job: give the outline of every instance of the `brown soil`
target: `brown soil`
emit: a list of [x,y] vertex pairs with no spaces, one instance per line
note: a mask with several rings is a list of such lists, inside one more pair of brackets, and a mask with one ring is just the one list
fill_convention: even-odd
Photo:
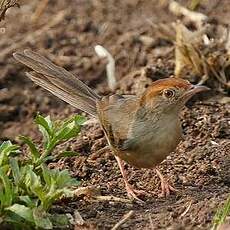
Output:
[[[111,0],[95,1],[71,0],[67,1],[55,0],[50,0],[49,4],[37,21],[32,22],[31,17],[35,11],[39,1],[24,1],[20,9],[10,9],[7,13],[6,20],[0,24],[1,39],[0,44],[0,140],[8,139],[15,140],[18,134],[29,135],[39,142],[41,138],[33,124],[33,117],[38,112],[55,117],[63,118],[79,111],[67,105],[30,82],[25,76],[25,69],[12,58],[12,51],[28,48],[41,52],[61,66],[78,75],[80,79],[102,94],[110,93],[106,83],[104,67],[104,62],[98,59],[93,48],[96,44],[100,44],[107,48],[116,58],[116,72],[119,83],[117,91],[121,93],[139,93],[154,80],[172,75],[174,68],[173,44],[157,37],[151,24],[168,23],[176,20],[176,17],[169,13],[166,7],[161,6],[157,1],[136,0],[116,1]],[[133,168],[127,165],[127,170],[131,183],[137,188],[146,190],[151,194],[143,198],[145,204],[99,201],[83,197],[70,201],[66,201],[58,204],[59,212],[72,212],[77,209],[86,222],[85,229],[111,229],[128,211],[133,210],[135,214],[121,227],[125,229],[210,229],[211,223],[216,210],[226,199],[229,193],[230,179],[229,104],[223,102],[224,95],[217,94],[213,88],[209,95],[193,99],[184,110],[181,116],[185,137],[176,150],[159,167],[177,189],[177,193],[165,198],[157,197],[160,190],[159,180],[153,170],[141,170]],[[76,150],[80,153],[78,157],[66,158],[51,164],[52,167],[69,169],[74,177],[81,180],[83,186],[94,185],[100,187],[102,195],[111,195],[118,197],[127,198],[122,179],[116,162],[111,152],[107,150],[99,154],[99,150],[106,146],[106,141],[98,123],[93,123],[84,127],[80,137],[60,147]],[[220,5],[217,0],[200,6],[199,10],[205,13],[217,23],[227,23],[229,18],[230,2],[222,0]],[[154,42],[150,45],[140,40],[140,35],[144,35],[154,38]],[[53,20],[57,20],[62,17],[58,23],[50,28],[44,29]]]

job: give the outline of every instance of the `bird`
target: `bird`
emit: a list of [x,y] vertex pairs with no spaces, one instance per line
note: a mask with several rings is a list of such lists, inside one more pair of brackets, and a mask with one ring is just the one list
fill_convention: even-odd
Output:
[[124,166],[125,162],[135,167],[139,168],[154,169],[159,177],[161,182],[161,195],[166,196],[176,189],[168,183],[157,167],[171,153],[175,150],[182,138],[182,131],[180,117],[179,119],[180,112],[190,98],[197,93],[208,90],[207,86],[198,85],[194,85],[185,79],[172,77],[156,80],[140,95],[121,95],[117,94],[101,96],[65,69],[53,63],[48,59],[40,54],[31,50],[27,50],[15,52],[13,55],[16,60],[30,68],[33,71],[25,73],[34,83],[42,87],[69,104],[85,112],[98,120],[107,140],[108,144],[116,159],[124,181],[126,190],[130,198],[141,201],[139,197],[143,191],[134,189],[128,180]]

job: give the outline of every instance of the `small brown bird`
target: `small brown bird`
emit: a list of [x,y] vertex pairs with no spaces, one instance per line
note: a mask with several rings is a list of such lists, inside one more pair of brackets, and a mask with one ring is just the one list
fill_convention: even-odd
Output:
[[176,190],[170,186],[156,167],[161,162],[174,150],[180,141],[182,136],[181,126],[179,118],[179,113],[187,101],[195,94],[208,89],[206,86],[194,86],[185,80],[177,78],[168,78],[155,81],[141,96],[125,95],[127,96],[116,95],[101,97],[86,85],[69,72],[62,68],[57,66],[47,59],[39,54],[26,49],[24,52],[18,52],[14,53],[14,58],[34,70],[26,74],[30,79],[40,86],[46,89],[71,105],[99,119],[102,128],[108,141],[110,147],[114,154],[117,161],[123,177],[128,195],[138,200],[139,191],[134,190],[128,182],[124,169],[123,161],[139,168],[154,168],[161,181],[162,195],[168,195],[171,190]]

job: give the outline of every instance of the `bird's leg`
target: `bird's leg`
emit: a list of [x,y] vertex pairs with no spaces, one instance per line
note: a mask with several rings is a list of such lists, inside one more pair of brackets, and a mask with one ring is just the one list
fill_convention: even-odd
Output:
[[160,196],[160,197],[164,197],[170,195],[170,192],[174,192],[177,190],[172,186],[171,186],[161,173],[156,167],[155,169],[156,173],[160,179],[161,183],[161,191],[162,189]]
[[115,156],[116,160],[117,160],[118,164],[120,170],[125,183],[126,190],[128,194],[129,197],[133,198],[138,201],[143,202],[142,200],[138,198],[138,195],[142,195],[146,192],[140,190],[139,192],[139,190],[135,190],[129,183],[127,177],[127,175],[124,168],[124,163],[119,157]]

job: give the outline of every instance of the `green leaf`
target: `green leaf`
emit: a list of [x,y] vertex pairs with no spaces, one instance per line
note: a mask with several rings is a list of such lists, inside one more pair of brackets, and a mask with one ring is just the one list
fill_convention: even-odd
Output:
[[225,222],[226,218],[230,215],[230,194],[227,200],[223,206],[224,207],[218,208],[218,209],[213,219],[213,225],[212,230],[215,229],[219,229],[218,227]]
[[38,169],[40,166],[41,165],[47,162],[47,161],[51,161],[55,160],[55,157],[51,155],[50,156],[44,157],[40,157],[40,158],[36,163]]
[[[13,189],[12,191],[13,186],[10,181],[8,177],[0,167],[0,183],[2,180],[2,185],[0,191],[0,202],[2,207],[6,207],[11,205],[14,196]],[[1,186],[1,182],[0,184]]]
[[50,121],[50,116],[44,117],[40,115],[37,115],[35,119],[35,123],[39,126],[39,129],[43,136],[45,146],[47,146],[50,141],[51,137],[52,139],[53,133],[53,125],[51,119]]
[[36,161],[38,158],[39,160],[40,155],[38,150],[36,146],[33,142],[29,137],[22,136],[18,137],[26,144],[29,146],[30,150],[30,151],[32,155],[33,160]]
[[21,187],[25,187],[24,188],[28,186],[29,181],[28,176],[28,172],[34,167],[30,164],[26,164],[25,166],[21,166],[20,169],[20,182],[23,186]]
[[5,152],[9,154],[9,153],[14,152],[18,150],[19,146],[12,144],[11,141],[4,141],[0,146],[0,152]]
[[79,115],[75,115],[74,119],[77,124],[81,126],[87,121],[87,118],[83,116]]
[[66,124],[66,126],[65,127],[61,127],[63,128],[58,132],[57,133],[55,136],[55,137],[57,141],[64,140],[68,140],[73,137],[77,136],[77,135],[80,131],[80,127],[77,125],[76,125],[75,121],[71,121],[73,122]]
[[49,218],[47,213],[40,208],[34,208],[33,211],[33,215],[35,223],[36,226],[43,229],[53,229],[53,227],[52,223]]
[[5,213],[3,221],[5,223],[8,225],[9,224],[10,229],[25,230],[31,230],[31,224],[26,221],[21,217],[15,213],[10,211],[5,210]]
[[24,196],[19,196],[19,200],[26,204],[27,207],[32,208],[36,207],[38,204],[37,199],[32,199],[30,196],[26,195]]
[[50,190],[54,189],[53,190],[65,188],[69,186],[74,186],[79,185],[79,182],[70,176],[68,170],[64,170],[60,171],[56,169],[48,169],[47,166],[43,165],[42,168],[42,172],[43,178],[46,183],[49,187],[49,192],[53,192]]
[[8,159],[8,155],[9,157],[11,154],[15,154],[14,155],[18,153],[19,146],[13,144],[9,141],[4,141],[0,146],[0,166],[4,164]]
[[36,174],[33,170],[31,166],[27,166],[26,173],[25,177],[24,182],[28,191],[30,191],[35,195],[41,200],[45,200],[46,192],[42,183],[41,184],[41,179],[39,175]]
[[2,170],[4,174],[8,174],[8,173],[10,169],[10,165],[8,164],[4,164],[4,165],[0,167]]
[[61,127],[55,136],[56,136],[57,140],[69,140],[69,139],[77,136],[80,131],[81,127],[86,120],[86,118],[82,116],[78,115],[77,115],[73,117],[62,123]]
[[60,171],[56,169],[51,170],[46,167],[48,166],[42,165],[42,168],[43,178],[46,184],[45,187],[46,188],[45,199],[42,199],[42,205],[43,209],[48,210],[53,203],[54,202],[64,195],[67,196],[72,196],[71,190],[67,188],[68,186],[79,185],[76,180],[72,178],[67,170]]
[[70,217],[69,219],[68,215],[64,214],[54,214],[50,216],[50,219],[55,227],[58,228],[65,229],[69,229],[70,221]]
[[32,222],[34,222],[33,214],[32,209],[29,208],[23,205],[19,204],[15,204],[11,206],[5,209],[8,210],[16,214],[21,217],[27,221]]
[[52,135],[53,124],[50,118],[50,116],[44,117],[38,114],[35,119],[36,124],[37,124],[43,127],[49,134],[50,135]]
[[10,164],[14,180],[14,181],[17,186],[20,182],[21,174],[20,176],[20,171],[18,163],[18,160],[15,158],[10,158]]
[[54,186],[52,186],[51,188],[50,186],[50,190],[46,195],[46,199],[42,201],[41,205],[44,210],[49,210],[54,202],[58,200],[62,197],[63,193],[63,191],[61,190],[54,190]]
[[79,185],[79,182],[75,179],[71,177],[68,171],[69,170],[63,170],[57,173],[56,171],[56,176],[55,181],[57,185],[58,188],[64,188],[70,186],[75,186]]
[[51,186],[52,170],[49,170],[43,163],[42,168],[42,172],[43,178],[46,184],[50,187]]

